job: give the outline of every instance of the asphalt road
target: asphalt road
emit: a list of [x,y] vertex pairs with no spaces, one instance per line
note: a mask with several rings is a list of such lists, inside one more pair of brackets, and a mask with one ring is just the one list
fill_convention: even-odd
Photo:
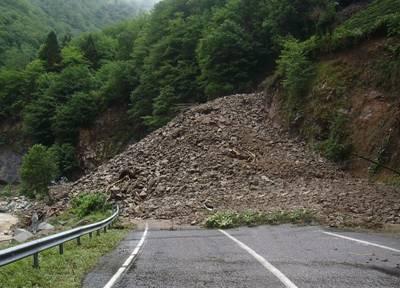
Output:
[[[215,230],[190,229],[173,231],[163,230],[149,230],[143,245],[133,264],[125,267],[126,271],[112,287],[163,287],[168,288],[177,287],[181,288],[198,287],[291,287],[324,287],[369,288],[400,287],[400,236],[391,234],[363,233],[327,231],[320,227],[266,226],[254,228],[243,228],[223,231]],[[102,258],[98,266],[84,279],[84,288],[104,287],[131,254],[142,238],[143,231],[131,232],[116,250]],[[355,240],[368,241],[362,243]]]

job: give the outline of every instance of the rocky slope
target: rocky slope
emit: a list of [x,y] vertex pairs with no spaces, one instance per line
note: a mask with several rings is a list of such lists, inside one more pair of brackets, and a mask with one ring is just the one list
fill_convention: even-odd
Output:
[[364,180],[354,178],[339,170],[332,164],[306,148],[305,144],[298,140],[289,138],[286,133],[273,125],[271,120],[265,117],[264,104],[264,96],[260,94],[236,95],[218,99],[184,112],[163,128],[156,131],[141,141],[131,146],[124,152],[75,183],[72,188],[73,194],[100,191],[108,193],[112,199],[121,203],[127,216],[143,218],[176,219],[184,223],[200,222],[211,210],[216,211],[229,209],[238,210],[265,210],[307,208],[317,211],[324,222],[333,225],[364,225],[373,226],[385,223],[400,223],[400,192],[392,188],[373,185]]

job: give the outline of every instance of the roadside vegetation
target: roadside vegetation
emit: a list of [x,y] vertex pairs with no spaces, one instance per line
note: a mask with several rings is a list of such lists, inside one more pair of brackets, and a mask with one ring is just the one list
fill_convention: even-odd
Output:
[[71,208],[67,210],[60,215],[49,220],[50,223],[60,227],[61,225],[64,230],[70,228],[100,221],[112,215],[111,204],[107,203],[105,194],[100,193],[94,193],[90,194],[82,194],[77,196],[71,200]]
[[[81,287],[81,282],[83,277],[96,263],[101,256],[115,248],[118,243],[122,240],[127,233],[130,227],[126,227],[117,222],[113,226],[113,228],[98,236],[94,233],[93,238],[90,239],[89,236],[84,236],[81,240],[82,245],[78,246],[74,240],[65,244],[64,251],[64,255],[59,255],[57,247],[51,249],[40,253],[40,270],[32,268],[32,257],[17,262],[6,266],[0,269],[0,286],[10,288],[30,287],[53,288],[55,282],[60,287],[66,288]],[[106,198],[103,194],[97,193],[92,194],[85,194],[78,196],[72,200],[72,208],[66,211],[62,214],[49,220],[51,224],[55,225],[54,233],[63,230],[96,222],[105,219],[111,215],[111,205],[106,202]],[[1,245],[0,249],[4,249],[13,245]]]
[[244,226],[274,225],[285,224],[309,224],[316,223],[317,219],[315,212],[307,209],[297,209],[299,210],[287,211],[261,212],[248,211],[246,212],[234,212],[230,211],[218,212],[208,217],[205,222],[205,227],[210,228],[226,229]]
[[0,271],[0,279],[1,287],[14,288],[19,288],[23,287],[28,288],[34,287],[49,288],[57,287],[68,288],[74,288],[81,287],[81,281],[84,276],[96,263],[101,256],[115,248],[127,233],[127,230],[115,229],[111,229],[106,233],[99,236],[94,235],[91,240],[87,235],[81,239],[82,245],[78,246],[75,240],[65,244],[64,251],[64,255],[59,255],[57,247],[40,253],[40,270],[32,268],[32,257],[20,261],[1,268]]

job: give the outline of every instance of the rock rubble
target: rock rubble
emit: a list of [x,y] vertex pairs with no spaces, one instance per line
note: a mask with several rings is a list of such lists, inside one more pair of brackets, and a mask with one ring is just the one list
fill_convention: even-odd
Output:
[[264,111],[264,96],[259,94],[229,96],[201,105],[182,113],[167,125],[151,134],[122,153],[72,185],[72,195],[85,192],[107,192],[111,199],[120,203],[123,207],[125,215],[137,218],[173,219],[185,223],[199,223],[212,211],[228,210],[250,210],[268,211],[280,209],[308,208],[316,211],[324,222],[333,226],[346,224],[374,226],[386,223],[400,223],[400,201],[399,192],[392,188],[369,184],[366,180],[353,178],[317,154],[309,150],[304,143],[297,139],[290,138],[285,131],[274,126]]

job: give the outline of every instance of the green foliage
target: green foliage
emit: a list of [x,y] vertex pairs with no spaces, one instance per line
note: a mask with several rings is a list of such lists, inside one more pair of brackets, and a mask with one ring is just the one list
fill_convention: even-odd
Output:
[[291,223],[296,224],[308,224],[312,223],[316,221],[315,213],[307,209],[298,209],[291,211],[276,211],[267,213],[250,211],[238,213],[239,212],[226,211],[228,212],[218,212],[214,214],[206,219],[205,226],[208,228],[229,229],[241,226],[275,225]]
[[107,203],[107,199],[105,194],[99,193],[92,193],[90,194],[81,194],[74,198],[73,198],[71,202],[74,215],[75,213],[78,217],[82,218],[92,213],[97,212],[103,212],[111,208],[111,205]]
[[52,117],[56,110],[56,101],[52,96],[43,95],[36,100],[32,102],[25,107],[23,117],[24,131],[27,136],[31,138],[34,143],[40,143],[45,145],[49,145],[53,144],[54,140],[54,136],[52,132],[52,128],[53,122]]
[[[44,144],[49,147],[55,143],[76,146],[80,128],[91,126],[98,114],[116,105],[129,109],[130,133],[138,139],[150,131],[165,124],[177,114],[179,105],[196,103],[228,94],[253,91],[258,82],[278,66],[278,79],[282,79],[285,92],[285,105],[290,121],[305,119],[304,104],[308,90],[315,71],[312,62],[321,51],[344,47],[349,39],[362,39],[375,33],[397,36],[399,28],[398,0],[375,1],[335,29],[336,12],[354,1],[312,0],[218,0],[166,0],[159,3],[152,12],[100,31],[96,29],[115,19],[123,18],[137,8],[132,2],[102,0],[72,1],[52,0],[13,1],[7,0],[0,4],[0,22],[0,65],[5,64],[4,55],[13,56],[9,63],[15,62],[19,69],[0,69],[0,121],[23,121],[25,134],[31,142]],[[343,158],[348,151],[342,136],[324,134],[323,151],[332,159]],[[376,66],[386,80],[382,85],[394,87],[398,74],[398,49],[393,48],[391,61]],[[322,126],[335,130],[335,116],[324,112]],[[22,22],[32,24],[26,30],[37,29],[33,38],[21,33]],[[24,68],[19,64],[32,59],[42,44],[42,50],[38,58]],[[339,97],[341,86],[337,85],[335,96]],[[70,169],[61,168],[64,174],[71,174]],[[77,37],[71,37],[84,30],[88,32]],[[55,32],[45,36],[51,26]],[[62,45],[57,44],[56,32]],[[55,23],[54,15],[60,20]]]
[[[49,31],[54,30],[57,34],[61,36],[60,39],[68,39],[68,35],[76,35],[82,32],[97,31],[102,28],[118,22],[136,15],[141,9],[150,7],[137,4],[137,1],[79,0],[4,0],[0,2],[0,67],[5,66],[11,68],[22,68],[34,58],[39,48]],[[151,6],[155,1],[147,1]],[[63,41],[64,44],[69,41]]]
[[91,67],[95,69],[97,69],[99,66],[99,57],[97,49],[92,36],[90,33],[89,35],[82,43],[80,48],[81,48],[84,54],[84,57],[91,63]]
[[62,66],[65,67],[76,65],[87,65],[89,64],[87,60],[85,58],[81,50],[78,48],[74,46],[66,46],[62,49],[61,53],[62,57]]
[[24,76],[20,71],[10,70],[0,70],[0,119],[4,120],[7,119],[14,118],[22,108],[24,104],[24,101],[22,92]]
[[52,129],[54,132],[55,138],[62,143],[67,143],[74,144],[76,143],[80,127],[89,127],[95,119],[98,114],[100,104],[95,94],[88,94],[81,92],[72,95],[68,101],[63,105],[58,107],[54,115]]
[[379,56],[372,60],[373,64],[372,70],[374,83],[377,88],[382,89],[388,92],[392,92],[393,96],[397,97],[400,84],[398,80],[400,76],[400,45],[397,40],[392,42],[388,41],[384,48]]
[[278,73],[283,76],[283,86],[287,95],[286,96],[285,105],[289,115],[289,120],[293,120],[296,114],[301,108],[304,98],[309,86],[310,81],[313,75],[313,64],[308,58],[308,47],[306,42],[300,42],[295,39],[290,38],[284,42],[282,52],[277,62],[278,66]]
[[26,195],[30,197],[40,198],[45,197],[49,197],[49,191],[48,187],[55,178],[58,172],[56,163],[52,152],[42,145],[34,145],[23,158],[20,174],[21,174],[21,182],[22,188],[21,192]]
[[386,33],[392,36],[399,35],[400,33],[400,2],[397,0],[375,0],[365,9],[364,9],[336,28],[334,32],[331,36],[325,37],[321,44],[323,50],[332,50],[351,47],[375,33]]
[[41,48],[39,52],[39,59],[45,62],[47,71],[51,72],[52,71],[57,71],[61,62],[61,53],[57,37],[54,31],[53,31],[48,34],[47,39],[45,43]]
[[113,229],[109,233],[103,234],[99,237],[94,237],[90,240],[86,237],[82,238],[82,245],[76,245],[76,241],[72,241],[65,243],[65,250],[64,255],[59,255],[58,249],[50,249],[40,253],[40,270],[36,269],[32,267],[32,261],[30,257],[3,267],[0,271],[0,283],[2,283],[2,287],[13,288],[35,288],[39,287],[44,288],[52,288],[56,285],[63,288],[77,288],[82,287],[81,283],[83,278],[96,264],[99,260],[101,256],[113,250],[126,235],[129,230]]
[[328,139],[324,141],[319,145],[319,149],[321,150],[325,157],[335,162],[341,162],[348,159],[350,157],[352,150],[352,146],[347,141],[346,127],[347,119],[344,115],[338,114],[334,120],[331,124],[330,130],[330,134]]
[[174,89],[170,86],[166,86],[160,91],[160,95],[154,100],[153,107],[153,116],[144,116],[144,121],[146,125],[152,128],[157,128],[161,127],[169,122],[175,113],[174,106],[178,99],[175,95]]
[[[233,93],[236,89],[239,91],[250,87],[250,78],[248,74],[250,70],[254,69],[255,64],[255,60],[252,56],[252,50],[251,39],[244,30],[239,25],[232,21],[228,20],[211,31],[201,40],[198,52],[199,63],[202,70],[201,80],[205,82],[205,94],[211,99],[216,97]],[[236,87],[237,82],[241,84],[241,87]]]
[[129,103],[130,93],[138,84],[139,80],[136,74],[135,67],[131,61],[116,61],[114,62],[108,62],[105,64],[97,71],[96,76],[97,81],[100,83],[100,87],[98,91],[104,101],[106,106],[111,106],[117,104],[124,104]]
[[51,75],[46,84],[48,84],[48,87],[44,89],[43,94],[44,94],[53,98],[58,102],[64,103],[68,101],[73,94],[80,92],[87,93],[92,90],[96,88],[98,84],[92,72],[87,65],[74,65],[73,66],[69,66],[64,69],[59,73]]
[[13,189],[11,184],[9,184],[3,187],[0,187],[1,191],[0,189],[0,197],[10,197],[15,196],[13,192]]
[[58,173],[58,177],[72,177],[73,173],[79,168],[79,164],[76,155],[75,147],[70,144],[55,144],[49,149],[54,156],[55,161],[57,165],[59,174]]

